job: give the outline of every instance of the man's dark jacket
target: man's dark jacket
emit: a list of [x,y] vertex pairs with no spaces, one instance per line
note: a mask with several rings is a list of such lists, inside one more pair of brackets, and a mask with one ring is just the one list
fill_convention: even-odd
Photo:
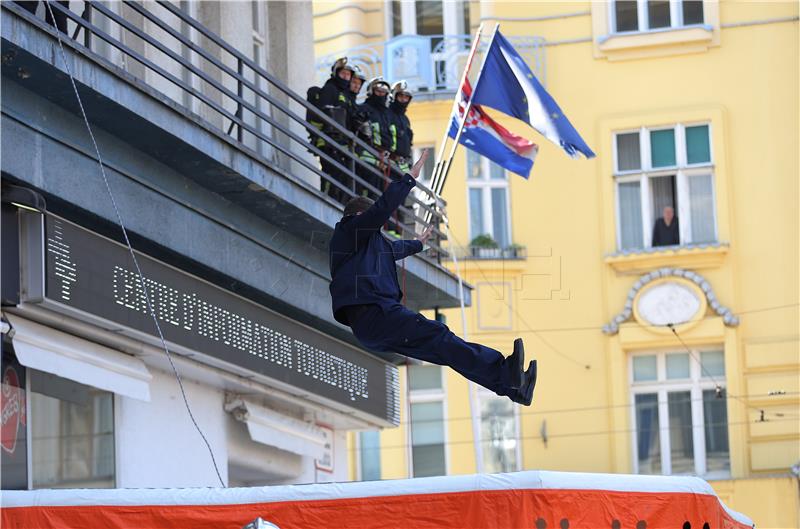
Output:
[[678,219],[676,215],[668,226],[662,216],[657,220],[654,226],[652,238],[652,246],[660,246],[679,245],[680,241]]
[[358,215],[344,217],[336,226],[329,246],[331,278],[330,290],[334,317],[338,322],[349,325],[344,307],[365,304],[377,304],[383,307],[394,305],[401,301],[402,295],[397,276],[396,261],[419,252],[424,248],[419,240],[390,240],[380,233],[381,228],[415,185],[415,179],[406,173],[400,180],[393,181],[378,200],[366,211]]

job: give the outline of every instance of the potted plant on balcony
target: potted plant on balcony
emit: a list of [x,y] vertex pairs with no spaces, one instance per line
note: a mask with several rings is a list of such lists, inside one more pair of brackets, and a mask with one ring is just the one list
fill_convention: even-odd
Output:
[[517,243],[513,243],[505,248],[503,252],[504,257],[509,258],[520,258],[524,257],[524,252],[526,247]]
[[482,234],[475,237],[470,244],[471,252],[473,257],[484,258],[495,258],[500,256],[500,250],[498,244],[489,234]]

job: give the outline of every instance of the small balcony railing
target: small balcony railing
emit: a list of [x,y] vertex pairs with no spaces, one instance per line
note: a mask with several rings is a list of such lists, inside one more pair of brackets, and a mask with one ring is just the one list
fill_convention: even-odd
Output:
[[[77,13],[56,2],[47,2],[53,11],[67,18],[68,33],[58,33],[57,29],[13,2],[2,1],[3,16],[16,16],[62,40],[65,47],[123,78],[132,78],[197,118],[209,129],[233,142],[241,149],[280,174],[288,173],[299,180],[305,180],[312,173],[340,190],[346,198],[355,196],[358,184],[374,199],[383,191],[363,178],[365,172],[374,174],[382,188],[388,177],[383,171],[363,161],[356,153],[367,150],[377,159],[382,158],[379,153],[316,107],[261,65],[200,23],[172,2],[158,0],[154,2],[83,2],[83,13]],[[447,253],[440,247],[445,235],[439,230],[440,214],[432,205],[436,199],[429,189],[419,183],[419,190],[400,209],[404,219],[402,227],[395,219],[389,221],[389,228],[419,232],[429,225],[435,227],[429,243],[439,259]],[[310,154],[327,161],[340,172],[350,177],[351,186],[345,185],[323,172]],[[312,132],[326,141],[331,150],[321,150],[309,142],[307,134]],[[307,113],[326,125],[325,131],[318,131],[306,118]]]
[[465,248],[460,249],[457,254],[463,259],[470,260],[502,260],[517,259],[519,260],[527,258],[527,251],[526,247],[515,244],[505,247],[500,247],[492,248],[472,245]]
[[[391,82],[403,79],[420,95],[428,93],[432,96],[452,94],[456,89],[470,50],[473,35],[399,35],[387,41],[362,45],[319,57],[316,63],[317,80],[321,85],[330,75],[330,68],[337,58],[347,56],[350,62],[359,66],[368,79],[381,75]],[[508,38],[541,82],[545,83],[545,69],[544,38],[532,36],[514,36]],[[488,36],[482,39],[473,62],[473,69],[476,73],[489,42]]]

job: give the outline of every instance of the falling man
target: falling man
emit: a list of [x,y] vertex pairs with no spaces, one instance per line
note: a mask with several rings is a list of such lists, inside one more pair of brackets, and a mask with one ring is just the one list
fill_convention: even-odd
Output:
[[390,183],[376,202],[364,197],[351,198],[346,204],[343,217],[336,225],[329,247],[331,279],[330,289],[335,320],[351,327],[355,336],[365,348],[378,352],[391,352],[439,365],[449,366],[466,378],[525,407],[531,405],[537,374],[537,365],[534,359],[524,371],[524,351],[522,339],[515,340],[512,354],[507,358],[497,350],[460,339],[444,324],[407,309],[402,303],[403,295],[398,281],[395,261],[420,252],[430,236],[432,228],[428,228],[415,240],[389,240],[380,230],[413,188],[429,153],[425,150],[421,157],[403,177]]

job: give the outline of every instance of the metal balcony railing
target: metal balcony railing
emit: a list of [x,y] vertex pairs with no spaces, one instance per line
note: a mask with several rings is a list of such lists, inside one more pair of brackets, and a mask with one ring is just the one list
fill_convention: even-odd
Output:
[[[356,185],[360,184],[374,199],[382,192],[356,173],[356,168],[374,174],[380,183],[390,180],[382,171],[360,159],[354,150],[367,150],[380,159],[379,153],[311,104],[281,80],[172,3],[166,1],[105,3],[86,1],[80,15],[55,2],[49,2],[50,8],[65,14],[69,21],[69,34],[62,34],[63,45],[125,78],[132,76],[194,114],[210,128],[236,142],[238,146],[281,174],[288,173],[300,179],[313,173],[338,188],[348,197],[355,196]],[[435,228],[429,243],[432,255],[440,259],[446,254],[440,245],[445,236],[439,229],[440,215],[431,205],[436,201],[431,191],[420,184],[420,192],[412,194],[401,209],[405,222],[405,229],[394,219],[388,223],[399,231],[419,233],[431,223]],[[14,14],[56,37],[56,29],[14,3],[3,1],[3,16]],[[326,175],[309,153],[326,160],[353,180],[349,187]],[[312,145],[304,135],[311,132],[324,139],[336,152],[336,157]],[[339,143],[306,121],[306,113],[326,124],[326,130],[334,131],[343,143]],[[425,223],[426,213],[434,220]]]
[[[473,35],[399,35],[387,41],[362,45],[318,58],[316,63],[317,81],[322,84],[330,75],[331,66],[337,58],[345,56],[353,63],[359,65],[368,79],[381,76],[392,82],[404,78],[417,93],[429,93],[434,96],[438,93],[449,94],[455,91],[468,56]],[[514,36],[507,37],[526,61],[541,82],[545,83],[545,61],[544,46],[545,40],[541,37]],[[473,64],[473,75],[477,72],[490,39],[486,34],[479,45]]]
[[519,260],[527,258],[527,248],[520,245],[512,245],[505,247],[497,247],[493,248],[471,245],[465,248],[456,248],[456,254],[463,260],[504,260],[517,259]]

